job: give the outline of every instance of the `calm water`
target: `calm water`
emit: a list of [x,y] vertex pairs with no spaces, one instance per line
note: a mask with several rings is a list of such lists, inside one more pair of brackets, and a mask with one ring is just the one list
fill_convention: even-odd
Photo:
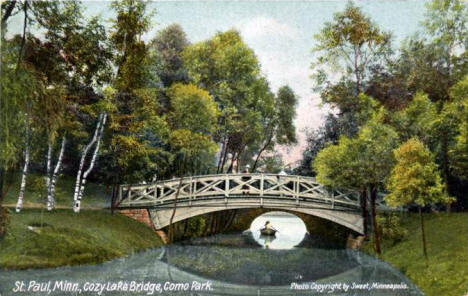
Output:
[[[0,295],[174,295],[423,295],[403,274],[388,264],[357,251],[343,249],[314,247],[314,243],[303,244],[304,240],[310,240],[302,221],[297,222],[298,217],[274,216],[260,217],[252,223],[251,229],[241,234],[220,235],[196,239],[143,252],[97,265],[20,271],[0,271]],[[264,224],[267,218],[279,232],[274,239],[261,237],[258,231]],[[23,281],[25,292],[14,293],[13,289],[20,287]],[[32,290],[41,288],[45,291],[33,293]],[[294,247],[298,245],[308,245],[308,247]],[[128,292],[132,286],[136,292]],[[106,288],[100,292],[101,284]]]
[[[274,212],[272,213],[268,213],[257,218],[253,221],[250,230],[254,239],[265,248],[274,249],[289,249],[298,245],[303,241],[307,231],[305,225],[300,218],[291,214]],[[270,221],[272,225],[278,232],[273,236],[265,236],[261,235],[259,230],[264,227],[266,221]]]

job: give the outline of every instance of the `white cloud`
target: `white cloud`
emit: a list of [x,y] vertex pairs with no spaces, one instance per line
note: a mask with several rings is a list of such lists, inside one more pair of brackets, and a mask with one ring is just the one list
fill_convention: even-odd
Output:
[[243,20],[236,28],[239,29],[243,37],[248,40],[250,39],[268,36],[272,36],[284,37],[290,39],[296,38],[299,34],[298,30],[292,26],[285,23],[280,22],[273,18],[264,16],[257,16],[257,17],[250,19]]

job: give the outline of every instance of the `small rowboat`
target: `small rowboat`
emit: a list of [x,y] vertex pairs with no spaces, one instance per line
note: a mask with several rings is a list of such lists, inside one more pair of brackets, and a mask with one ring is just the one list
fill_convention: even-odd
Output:
[[260,231],[261,235],[274,236],[277,231],[278,230],[264,228],[260,229]]

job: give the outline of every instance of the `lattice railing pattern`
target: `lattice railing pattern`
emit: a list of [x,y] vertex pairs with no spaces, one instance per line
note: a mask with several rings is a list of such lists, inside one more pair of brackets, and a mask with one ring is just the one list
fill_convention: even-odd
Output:
[[131,207],[167,207],[173,204],[180,183],[180,191],[177,199],[181,206],[190,206],[193,202],[202,200],[221,199],[226,203],[240,198],[256,197],[266,202],[283,201],[293,202],[297,205],[312,202],[328,205],[330,208],[359,209],[360,205],[359,194],[353,191],[330,189],[321,184],[316,182],[314,178],[301,176],[265,174],[220,174],[203,176],[183,177],[181,184],[179,178],[149,184],[129,185],[120,185],[117,206],[122,208]]

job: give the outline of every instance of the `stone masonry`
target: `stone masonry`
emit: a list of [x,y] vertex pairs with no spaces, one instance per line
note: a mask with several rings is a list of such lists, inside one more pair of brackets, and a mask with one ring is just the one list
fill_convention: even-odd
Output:
[[149,212],[147,209],[122,209],[124,210],[119,210],[119,213],[133,219],[145,224],[153,229],[156,233],[162,240],[165,243],[167,243],[167,237],[166,233],[162,230],[158,230],[154,228]]

